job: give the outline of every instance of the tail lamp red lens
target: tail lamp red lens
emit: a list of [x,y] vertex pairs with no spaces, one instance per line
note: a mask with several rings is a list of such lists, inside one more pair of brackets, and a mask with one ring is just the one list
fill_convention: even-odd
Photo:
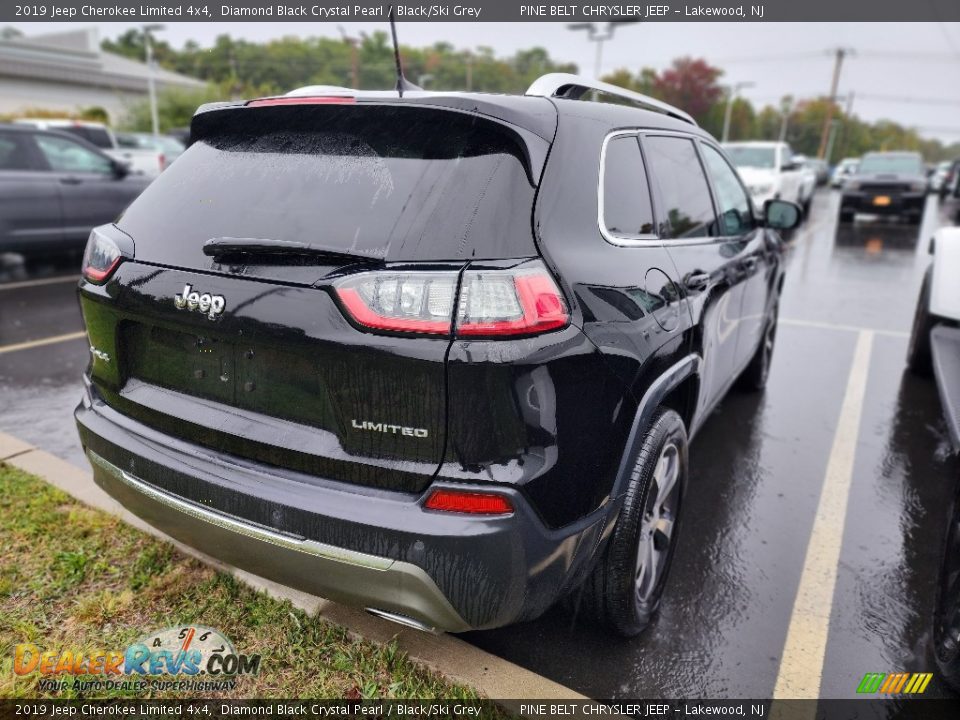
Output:
[[[419,272],[374,271],[351,275],[335,283],[337,296],[352,319],[360,325],[373,330],[448,335],[453,331],[458,335],[491,338],[542,333],[564,327],[570,322],[567,307],[559,288],[541,263],[535,262],[511,270],[467,270],[460,281],[459,299],[454,302],[459,277],[457,271]],[[452,322],[456,305],[456,323]]]
[[117,244],[108,236],[94,229],[89,237],[82,262],[82,276],[91,283],[100,284],[106,282],[115,271],[124,258],[123,253]]
[[428,509],[438,511],[484,515],[492,515],[509,514],[513,512],[514,508],[509,498],[498,493],[472,492],[444,489],[435,489],[430,495],[423,506]]

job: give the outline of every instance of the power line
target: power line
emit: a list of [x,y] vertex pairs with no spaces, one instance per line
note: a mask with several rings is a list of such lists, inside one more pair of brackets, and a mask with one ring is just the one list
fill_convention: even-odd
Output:
[[858,93],[858,98],[892,103],[913,104],[920,104],[944,106],[960,106],[960,99],[952,99],[923,97],[892,95],[865,93]]

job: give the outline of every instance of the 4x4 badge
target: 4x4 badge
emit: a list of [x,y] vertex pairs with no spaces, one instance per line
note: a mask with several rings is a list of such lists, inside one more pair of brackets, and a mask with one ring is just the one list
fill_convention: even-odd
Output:
[[212,320],[221,315],[225,308],[225,298],[221,295],[212,295],[208,293],[200,293],[192,289],[191,284],[186,284],[182,293],[174,296],[174,303],[177,309],[184,309],[192,311],[198,311],[207,314],[208,318]]

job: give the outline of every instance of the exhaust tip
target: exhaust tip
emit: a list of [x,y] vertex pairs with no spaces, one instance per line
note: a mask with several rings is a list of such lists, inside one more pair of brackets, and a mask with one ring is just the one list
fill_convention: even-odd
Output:
[[413,628],[420,631],[435,634],[439,634],[438,630],[420,621],[405,615],[386,611],[370,607],[364,609],[370,614],[404,626]]

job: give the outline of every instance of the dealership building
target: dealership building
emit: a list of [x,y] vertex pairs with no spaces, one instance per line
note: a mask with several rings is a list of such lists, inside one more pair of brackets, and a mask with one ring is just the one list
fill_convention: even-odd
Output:
[[[29,109],[39,109],[74,112],[82,108],[97,107],[105,109],[112,122],[122,118],[132,104],[147,98],[149,70],[148,65],[100,49],[99,32],[95,27],[64,32],[30,36],[0,36],[0,114],[21,113]],[[204,82],[157,67],[156,83],[159,93],[168,88],[195,89],[204,87]]]

